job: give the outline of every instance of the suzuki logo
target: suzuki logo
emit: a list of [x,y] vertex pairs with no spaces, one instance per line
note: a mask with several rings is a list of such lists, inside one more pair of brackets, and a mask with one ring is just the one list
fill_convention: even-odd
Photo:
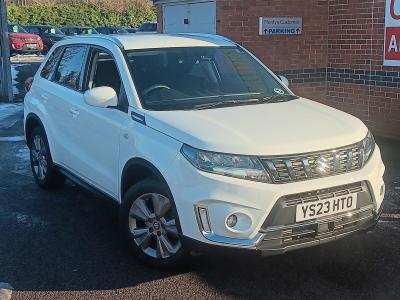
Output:
[[329,159],[325,156],[324,155],[320,155],[318,159],[315,162],[315,171],[320,175],[326,175],[330,174],[331,170]]
[[[400,20],[400,14],[396,14],[395,8],[396,4],[396,0],[393,0],[391,0],[390,7],[390,11],[391,15],[394,20]],[[397,0],[398,2],[399,4],[400,2],[400,1]]]

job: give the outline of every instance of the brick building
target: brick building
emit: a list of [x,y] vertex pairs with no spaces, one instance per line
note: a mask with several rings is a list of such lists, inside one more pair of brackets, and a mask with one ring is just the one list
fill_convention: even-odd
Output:
[[[173,0],[155,0],[158,11],[159,30],[167,32],[186,31],[216,33],[230,38],[248,48],[277,73],[285,75],[291,81],[291,89],[299,95],[321,102],[348,112],[360,118],[378,135],[400,139],[400,66],[384,66],[385,38],[385,8],[390,4],[400,16],[400,0],[214,0],[191,1]],[[259,35],[260,17],[302,17],[302,33],[297,35]]]

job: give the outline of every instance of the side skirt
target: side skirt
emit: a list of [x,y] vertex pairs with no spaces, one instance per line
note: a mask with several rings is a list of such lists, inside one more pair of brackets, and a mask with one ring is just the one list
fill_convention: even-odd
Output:
[[59,165],[56,165],[58,171],[68,179],[74,183],[80,186],[91,193],[92,193],[113,203],[118,206],[119,206],[119,201],[111,196],[105,193],[96,187],[88,183],[76,175]]

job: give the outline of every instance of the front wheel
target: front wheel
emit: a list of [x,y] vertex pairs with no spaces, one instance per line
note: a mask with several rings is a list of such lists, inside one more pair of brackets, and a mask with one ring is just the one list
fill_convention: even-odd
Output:
[[157,267],[174,267],[186,262],[189,255],[181,243],[178,228],[178,217],[168,188],[164,185],[152,179],[147,179],[136,184],[129,189],[125,195],[121,206],[120,217],[120,222],[123,231],[129,241],[133,251],[144,262]]

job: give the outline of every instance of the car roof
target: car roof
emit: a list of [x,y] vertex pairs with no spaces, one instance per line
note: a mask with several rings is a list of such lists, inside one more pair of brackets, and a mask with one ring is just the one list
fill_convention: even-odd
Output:
[[35,24],[31,24],[24,27],[55,27],[57,26],[51,25],[47,25]]
[[92,28],[94,27],[86,26],[65,26],[63,27],[61,28]]
[[109,36],[101,35],[78,36],[67,39],[66,43],[70,44],[75,43],[90,43],[95,41],[101,44],[102,41],[107,40],[112,42],[120,47],[126,50],[151,49],[164,48],[193,47],[231,47],[236,45],[235,43],[227,38],[221,36],[208,34],[171,34],[149,33],[138,33],[129,35],[125,34],[107,35]]

